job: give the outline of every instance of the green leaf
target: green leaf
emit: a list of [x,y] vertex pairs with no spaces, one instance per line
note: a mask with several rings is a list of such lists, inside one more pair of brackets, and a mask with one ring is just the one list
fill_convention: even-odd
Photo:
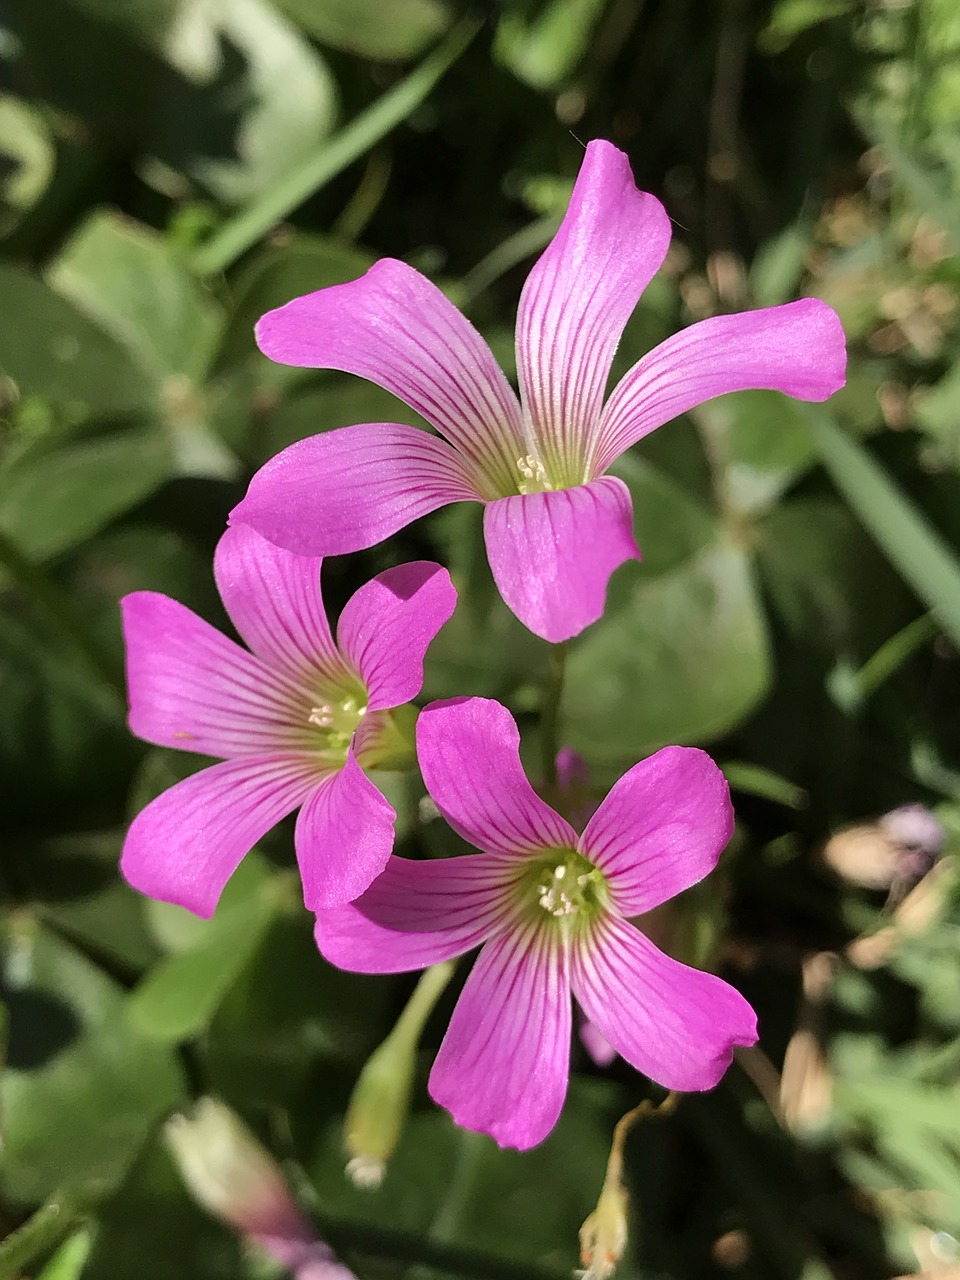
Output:
[[198,928],[188,946],[163,960],[150,971],[129,998],[128,1012],[134,1026],[152,1039],[173,1042],[193,1036],[208,1025],[224,997],[257,951],[281,902],[277,882],[249,856],[230,882],[233,893],[222,901],[213,917]]
[[807,418],[825,468],[870,535],[920,598],[926,603],[955,644],[960,644],[960,561],[913,503],[895,484],[884,469],[859,442],[839,429],[826,414],[807,408]]
[[787,489],[816,464],[817,456],[806,423],[797,412],[794,402],[778,392],[755,390],[726,395],[698,407],[693,415],[702,434],[707,440],[721,477],[727,508],[741,515],[753,517],[772,508]]
[[498,1260],[508,1258],[561,1275],[569,1272],[577,1258],[577,1228],[594,1206],[603,1178],[611,1129],[619,1112],[626,1109],[621,1091],[609,1081],[574,1078],[558,1124],[544,1143],[528,1153],[501,1149],[487,1136],[458,1130],[447,1114],[431,1109],[415,1113],[408,1121],[382,1187],[374,1193],[353,1187],[345,1177],[338,1121],[321,1134],[311,1172],[326,1214],[338,1220],[336,1229],[362,1249],[365,1226],[399,1229],[450,1247],[482,1251]]
[[766,27],[760,34],[758,43],[763,51],[768,54],[780,53],[790,45],[798,35],[813,26],[848,13],[853,6],[853,0],[779,0]]
[[689,491],[634,452],[629,452],[619,459],[611,470],[628,485],[633,503],[635,534],[643,555],[644,571],[654,575],[674,569],[694,556],[715,539],[715,521],[704,507],[689,495]]
[[87,540],[162,485],[172,473],[170,448],[158,430],[136,429],[57,448],[35,447],[0,469],[0,528],[13,540],[28,559],[42,562]]
[[175,1056],[137,1032],[126,1015],[126,997],[116,983],[78,951],[25,916],[8,925],[2,977],[11,1009],[12,1035],[9,1066],[3,1077],[5,1145],[2,1173],[5,1194],[16,1203],[37,1202],[60,1188],[85,1199],[99,1197],[116,1184],[141,1146],[154,1122],[176,1104],[184,1086]]
[[155,385],[157,405],[168,429],[172,454],[180,475],[234,478],[238,462],[210,427],[208,396],[199,384],[211,359],[221,324],[219,310],[194,277],[175,245],[152,230],[106,209],[91,215],[50,268],[47,278],[117,340]]
[[217,308],[195,280],[174,245],[153,230],[108,209],[93,212],[66,245],[47,273],[49,281],[129,351],[148,375],[158,380],[178,373],[195,382],[204,374],[218,327]]
[[757,524],[756,563],[776,611],[796,640],[816,650],[867,657],[900,625],[905,609],[909,618],[916,610],[896,576],[841,501],[828,497],[798,497],[779,503]]
[[415,57],[450,24],[451,16],[448,7],[440,0],[277,0],[278,7],[322,43],[374,60],[387,62]]
[[261,465],[276,453],[294,442],[324,431],[356,423],[393,422],[426,428],[426,423],[416,413],[387,391],[358,379],[332,376],[323,379],[320,385],[288,396],[271,412],[267,414],[251,442],[250,456],[254,465]]
[[124,1182],[100,1210],[92,1253],[84,1276],[89,1280],[118,1280],[135,1277],[139,1280],[252,1280],[265,1274],[248,1256],[241,1257],[241,1239],[198,1206],[187,1193],[182,1180],[159,1137],[151,1139]]
[[37,1280],[79,1280],[91,1251],[94,1238],[93,1228],[85,1227],[79,1230],[63,1243],[54,1256],[37,1276]]
[[[204,1061],[210,1086],[230,1098],[260,1106],[288,1105],[317,1073],[317,1062],[322,1061],[322,1079],[346,1062],[356,1067],[390,1029],[384,1015],[398,978],[348,973],[334,968],[320,957],[313,935],[314,920],[298,906],[293,912],[273,916],[265,941],[226,995],[204,1040]],[[314,1098],[314,1111],[328,1104],[326,1099]]]
[[28,104],[11,95],[3,94],[0,98],[0,171],[4,175],[0,181],[0,234],[6,234],[19,222],[44,192],[54,172],[54,148],[43,117]]
[[[237,125],[231,149],[212,146],[214,138],[196,140],[208,144],[189,152],[172,131],[185,125],[188,140],[191,123],[174,115],[168,122],[164,144],[181,152],[177,167],[229,204],[237,204],[273,189],[295,167],[306,162],[322,150],[338,114],[336,84],[323,57],[266,0],[186,0],[181,6],[180,25],[189,28],[191,39],[168,43],[169,59],[187,79],[200,83],[221,80],[220,108],[235,118]],[[229,59],[242,59],[243,77],[230,72]]]
[[476,33],[476,23],[464,19],[405,79],[394,86],[346,126],[323,148],[297,165],[292,165],[272,187],[229,222],[196,252],[194,265],[204,274],[222,271],[254,244],[273,226],[380,140],[419,106]]
[[531,20],[518,11],[504,13],[498,24],[494,43],[494,56],[519,78],[537,89],[545,90],[558,88],[577,67],[590,43],[593,30],[607,8],[608,0],[548,0]]
[[606,613],[570,649],[562,711],[562,738],[581,752],[600,776],[611,774],[666,743],[697,742],[723,733],[740,723],[765,695],[770,677],[770,655],[765,623],[748,554],[722,537],[667,573],[651,576],[642,567],[621,569],[611,583]]
[[238,275],[233,291],[231,312],[221,340],[216,363],[219,368],[229,367],[254,356],[267,370],[269,366],[257,351],[253,336],[254,325],[266,311],[276,308],[303,294],[352,280],[362,275],[372,265],[373,257],[361,250],[333,239],[308,236],[296,236],[281,248],[269,247],[260,251]]
[[45,283],[16,268],[0,265],[0,289],[4,302],[0,317],[0,372],[14,381],[19,398],[35,397],[55,407],[70,422],[79,422],[92,415],[117,415],[142,409],[151,403],[154,388],[126,351],[106,333]]

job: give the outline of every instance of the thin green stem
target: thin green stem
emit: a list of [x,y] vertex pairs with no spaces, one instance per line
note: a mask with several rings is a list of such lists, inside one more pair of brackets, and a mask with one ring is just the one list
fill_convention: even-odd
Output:
[[6,1237],[0,1245],[0,1280],[14,1280],[22,1275],[38,1257],[50,1251],[60,1243],[73,1227],[80,1211],[78,1204],[67,1193],[56,1193],[49,1198],[24,1224]]
[[919,649],[939,634],[940,626],[933,614],[927,613],[915,619],[887,640],[862,666],[856,677],[863,700],[869,698]]
[[557,774],[556,759],[559,748],[559,724],[565,672],[567,646],[564,642],[551,647],[541,706],[541,719],[540,726],[543,778],[546,786],[550,791],[557,786]]
[[569,1280],[569,1272],[518,1263],[497,1255],[429,1239],[417,1234],[375,1226],[367,1222],[339,1220],[322,1216],[320,1226],[323,1234],[340,1254],[350,1251],[362,1255],[424,1265],[448,1275],[475,1277],[479,1280]]
[[193,266],[200,275],[210,275],[223,271],[260,240],[263,235],[334,177],[369,150],[419,106],[468,45],[478,30],[477,22],[466,18],[455,25],[444,40],[405,78],[349,123],[314,156],[299,166],[224,224],[193,256]]
[[509,270],[546,246],[553,237],[560,224],[560,215],[549,214],[521,228],[498,245],[468,272],[462,278],[451,292],[451,296],[458,306],[465,309],[479,295]]
[[438,999],[452,978],[456,967],[454,961],[445,961],[430,967],[423,972],[414,990],[388,1038],[408,1045],[411,1049],[415,1048],[424,1026]]
[[355,242],[363,233],[386,193],[392,168],[392,158],[385,148],[378,148],[370,152],[363,175],[354,193],[334,224],[333,235],[342,241]]

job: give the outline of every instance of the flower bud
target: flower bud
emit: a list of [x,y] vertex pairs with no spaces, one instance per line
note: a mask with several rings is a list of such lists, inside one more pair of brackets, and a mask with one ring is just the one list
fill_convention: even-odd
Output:
[[296,1205],[277,1163],[234,1112],[217,1100],[205,1096],[196,1103],[192,1115],[176,1114],[167,1122],[165,1136],[172,1155],[191,1193],[204,1208],[256,1245],[300,1280],[356,1280],[352,1273],[338,1262],[329,1246],[319,1239]]
[[671,1092],[658,1106],[646,1099],[621,1117],[615,1127],[602,1189],[596,1208],[585,1220],[579,1231],[580,1252],[584,1270],[578,1273],[582,1280],[605,1280],[612,1275],[623,1254],[628,1238],[627,1210],[629,1198],[622,1182],[623,1148],[628,1131],[641,1119],[669,1115],[676,1105],[677,1095]]
[[583,1280],[605,1280],[613,1273],[626,1245],[628,1236],[627,1223],[628,1194],[620,1183],[609,1186],[604,1185],[596,1208],[586,1219],[580,1229],[579,1237],[582,1262],[585,1268],[582,1274]]
[[267,1151],[231,1109],[214,1098],[204,1097],[196,1102],[192,1115],[176,1114],[167,1122],[165,1134],[169,1148],[189,1189],[197,1201],[212,1214],[245,1235],[295,1235],[310,1231],[293,1200],[279,1167]]
[[371,1055],[360,1074],[347,1108],[344,1143],[349,1159],[345,1172],[358,1187],[376,1188],[382,1182],[388,1161],[397,1145],[409,1110],[418,1044],[425,1022],[455,970],[452,961],[425,970],[392,1031]]

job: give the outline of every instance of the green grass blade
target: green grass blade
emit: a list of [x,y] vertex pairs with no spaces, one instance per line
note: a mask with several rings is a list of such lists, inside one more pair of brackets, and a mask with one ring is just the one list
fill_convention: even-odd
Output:
[[326,144],[310,162],[302,165],[227,222],[193,254],[193,266],[200,275],[214,274],[227,268],[275,225],[350,164],[363,155],[419,106],[468,45],[478,29],[476,22],[466,19],[456,25],[445,39],[405,78],[354,119]]
[[955,644],[960,645],[960,561],[939,534],[891,479],[884,469],[857,440],[841,431],[826,414],[811,409],[806,412],[824,467],[865,528],[894,566],[928,607]]

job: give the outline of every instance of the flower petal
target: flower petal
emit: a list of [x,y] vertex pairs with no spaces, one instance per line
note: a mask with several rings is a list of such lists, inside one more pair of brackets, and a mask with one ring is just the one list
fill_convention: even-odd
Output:
[[224,533],[215,549],[214,572],[220,596],[235,627],[248,647],[268,664],[278,664],[295,674],[311,667],[341,673],[344,664],[333,642],[322,599],[320,580],[321,558],[298,556],[267,541],[247,525],[236,524]]
[[577,836],[572,827],[536,794],[525,774],[519,756],[519,732],[510,711],[494,700],[474,697],[435,702],[424,708],[417,721],[417,753],[425,785],[446,821],[468,842],[489,853],[512,854],[542,848],[576,848]]
[[602,1068],[610,1066],[617,1057],[617,1052],[592,1022],[588,1019],[584,1019],[581,1023],[579,1031],[580,1040],[594,1064]]
[[330,368],[356,374],[389,390],[424,417],[481,470],[509,465],[514,476],[521,432],[518,401],[485,341],[469,322],[431,281],[401,261],[383,259],[357,280],[302,296],[262,317],[255,332],[262,353],[280,363],[317,368]]
[[282,675],[240,647],[180,603],[156,592],[131,592],[120,601],[125,639],[130,729],[136,736],[158,745],[220,757],[260,754],[284,747],[295,720],[296,691]]
[[587,439],[596,428],[613,357],[623,329],[644,289],[663,261],[670,241],[670,220],[657,198],[637,190],[627,156],[605,140],[589,143],[562,226],[528,276],[519,305],[517,328],[517,360],[522,402],[538,448],[529,450],[543,462],[549,475],[562,476],[567,484],[591,478],[582,466]]
[[481,500],[456,452],[448,444],[416,428],[397,424],[357,424],[302,440],[281,451],[254,474],[244,499],[231,511],[230,522],[249,525],[274,544],[304,556],[322,556],[349,553],[375,545],[415,520],[451,502]]
[[730,392],[753,389],[775,389],[800,400],[823,401],[844,385],[846,357],[844,331],[834,310],[818,299],[803,299],[786,305],[705,319],[668,338],[630,369],[612,392],[602,416],[592,465],[594,474],[602,473],[620,454],[650,432],[684,412],[716,396]]
[[211,916],[226,882],[243,857],[266,832],[298,806],[315,784],[315,778],[297,761],[262,757],[216,764],[176,784],[147,805],[132,822],[124,843],[120,870],[132,886],[150,897],[183,906],[203,917]]
[[295,829],[295,843],[306,908],[313,911],[350,902],[359,897],[385,867],[393,849],[395,811],[382,794],[362,771],[351,750],[342,769],[322,779],[301,808]]
[[727,783],[720,769],[706,753],[698,749],[672,746],[661,750],[634,766],[618,780],[589,822],[580,839],[579,851],[602,870],[612,889],[617,910],[626,917],[642,914],[703,879],[714,867],[733,833],[734,816]]
[[625,484],[615,477],[604,477],[570,489],[505,498],[488,504],[484,512],[484,531],[490,567],[502,597],[512,611],[535,634],[555,643],[571,638],[602,616],[609,577],[622,562],[641,557],[632,532],[633,515],[631,498]]
[[484,946],[460,996],[429,1078],[428,1092],[463,1127],[491,1135],[501,1147],[531,1148],[546,1138],[560,1115],[568,1083],[571,1024],[571,1006],[566,956],[559,942],[544,930],[531,929],[495,937]]
[[663,954],[630,923],[610,916],[574,940],[571,961],[571,980],[574,995],[596,1028],[631,1065],[665,1088],[686,1091],[706,1090],[716,1085],[730,1063],[734,1047],[756,1043],[756,1014],[739,992],[718,977],[687,967]]
[[381,573],[360,588],[345,605],[338,624],[338,642],[343,653],[361,676],[368,690],[368,709],[373,710],[397,707],[417,696],[423,685],[423,664],[427,648],[455,610],[457,594],[446,569],[432,562],[421,561],[408,563]]
[[465,953],[486,940],[502,919],[503,869],[490,855],[468,855],[433,861],[414,861],[393,856],[384,870],[362,896],[348,906],[318,911],[315,938],[323,957],[339,967],[356,972],[389,973],[416,970]]

